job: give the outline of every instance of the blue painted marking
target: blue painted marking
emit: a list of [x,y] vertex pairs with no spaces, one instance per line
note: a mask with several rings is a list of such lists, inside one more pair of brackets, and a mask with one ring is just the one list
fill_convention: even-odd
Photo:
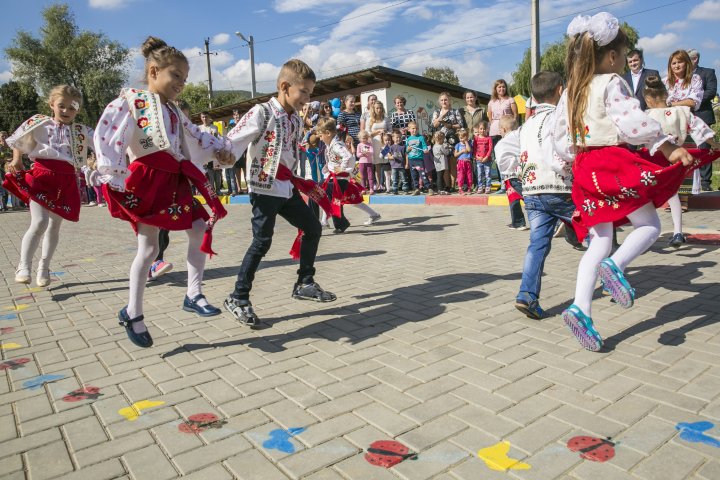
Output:
[[425,205],[425,195],[412,196],[408,196],[380,195],[373,195],[369,197],[368,203],[373,205],[380,204],[418,204]]
[[269,434],[270,438],[264,441],[262,445],[267,449],[274,449],[284,453],[295,453],[295,446],[288,440],[293,436],[295,436],[305,431],[305,427],[297,427],[295,428],[291,428],[287,430],[279,429],[272,430]]
[[250,204],[249,197],[248,195],[237,195],[237,196],[229,198],[229,204],[237,204],[248,205]]
[[678,423],[675,428],[680,431],[680,438],[691,443],[701,443],[715,447],[720,448],[720,440],[716,439],[702,432],[712,429],[715,425],[713,423],[706,421],[702,421],[700,422],[688,423],[684,422]]
[[51,374],[49,375],[41,375],[25,381],[23,385],[25,388],[33,390],[41,388],[43,384],[51,382],[60,379],[65,378],[65,375],[59,375]]
[[50,272],[50,275],[57,276],[61,276],[65,274],[65,272],[61,271],[53,271],[55,272]]
[[17,315],[13,313],[9,314],[6,314],[0,315],[0,320],[12,320],[17,319]]

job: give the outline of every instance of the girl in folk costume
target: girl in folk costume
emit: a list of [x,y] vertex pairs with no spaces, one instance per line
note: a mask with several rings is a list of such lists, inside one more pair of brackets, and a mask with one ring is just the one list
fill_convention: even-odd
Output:
[[[184,87],[189,70],[187,59],[182,52],[153,37],[149,37],[142,46],[148,90],[127,89],[104,110],[94,137],[97,165],[111,216],[130,222],[138,237],[138,252],[130,268],[128,305],[119,311],[120,325],[124,326],[131,341],[141,347],[150,347],[154,342],[144,323],[143,298],[148,271],[159,250],[159,229],[186,230],[189,240],[187,257],[188,287],[182,309],[204,316],[218,315],[221,311],[208,303],[200,290],[207,254],[213,254],[211,246],[213,223],[227,214],[202,172],[201,167],[214,159],[226,166],[234,162],[230,143],[198,130],[173,103]],[[210,216],[191,195],[191,184],[202,195],[213,212]],[[126,153],[131,163],[126,167]]]
[[[50,284],[49,264],[59,241],[59,231],[63,219],[75,222],[79,221],[80,195],[77,180],[77,170],[86,163],[88,149],[93,133],[91,128],[73,122],[81,107],[82,97],[76,87],[61,85],[52,88],[48,101],[54,116],[35,115],[23,123],[12,136],[7,139],[7,143],[13,150],[13,161],[8,164],[3,187],[30,206],[31,224],[22,241],[20,261],[15,274],[15,282],[30,284],[32,259],[42,237],[42,249],[37,271],[37,285],[43,287]],[[22,154],[27,154],[34,163],[30,170],[23,170]]]
[[[570,23],[566,69],[568,73],[568,83],[557,109],[553,140],[558,162],[554,162],[554,168],[560,175],[566,163],[573,162],[574,179],[572,197],[577,209],[572,222],[581,241],[589,230],[592,240],[579,265],[574,303],[562,313],[564,321],[584,348],[594,351],[602,349],[602,339],[591,321],[591,301],[598,274],[616,302],[628,309],[634,302],[634,292],[623,273],[628,264],[651,246],[659,236],[660,224],[655,208],[663,204],[676,193],[686,173],[700,165],[685,149],[675,146],[663,132],[659,124],[642,111],[630,88],[620,75],[624,68],[627,49],[627,37],[619,28],[618,20],[604,11],[591,17],[579,16]],[[634,228],[622,245],[610,258],[613,224],[623,224],[629,220]],[[672,165],[663,167],[627,148],[627,144],[648,146],[651,154],[660,151]]]
[[[671,136],[674,144],[682,145],[688,133],[697,146],[707,141],[714,149],[718,149],[718,143],[713,140],[714,133],[702,120],[691,113],[691,107],[684,105],[668,107],[668,92],[665,85],[658,76],[650,76],[646,79],[643,93],[648,107],[646,113],[660,124],[664,133]],[[686,241],[682,231],[682,215],[683,211],[679,195],[676,194],[668,200],[673,222],[673,233],[669,245],[673,247],[678,247]],[[708,156],[718,157],[718,152],[696,149],[689,149],[690,153],[697,158]],[[692,183],[692,178],[686,178],[686,182]],[[693,175],[699,174],[699,170],[694,170]],[[690,192],[683,191],[684,195]]]
[[334,233],[343,233],[351,224],[344,215],[343,204],[358,204],[363,201],[362,188],[352,176],[355,165],[355,158],[349,151],[337,135],[337,127],[334,119],[325,119],[318,122],[316,129],[322,141],[327,145],[326,156],[326,163],[322,170],[326,179],[322,186],[331,202],[331,212],[333,217]]

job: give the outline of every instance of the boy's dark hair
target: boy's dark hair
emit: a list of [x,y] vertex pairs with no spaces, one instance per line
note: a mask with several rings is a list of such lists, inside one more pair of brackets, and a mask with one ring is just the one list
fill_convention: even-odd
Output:
[[207,111],[204,111],[200,112],[201,115],[210,116],[209,112]]
[[550,71],[541,71],[534,75],[531,80],[531,85],[532,95],[538,103],[545,103],[553,98],[557,90],[557,88],[563,84],[562,76],[559,73]]
[[185,110],[190,111],[191,109],[189,103],[184,100],[176,100],[176,103],[179,109],[181,110]]
[[638,55],[641,62],[644,60],[643,55],[643,51],[639,49],[635,48],[627,52],[626,57],[627,58],[629,58],[635,55]]
[[313,70],[304,62],[298,59],[292,59],[283,64],[280,70],[277,81],[277,88],[280,89],[280,84],[283,82],[287,82],[292,85],[301,81],[308,80],[316,83],[316,76]]

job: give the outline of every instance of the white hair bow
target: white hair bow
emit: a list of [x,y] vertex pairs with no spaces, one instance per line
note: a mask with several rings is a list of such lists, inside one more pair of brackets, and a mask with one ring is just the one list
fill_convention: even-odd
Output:
[[591,17],[580,15],[574,18],[567,27],[567,35],[572,36],[588,32],[599,46],[605,46],[615,39],[619,30],[619,24],[618,19],[606,12],[601,12]]

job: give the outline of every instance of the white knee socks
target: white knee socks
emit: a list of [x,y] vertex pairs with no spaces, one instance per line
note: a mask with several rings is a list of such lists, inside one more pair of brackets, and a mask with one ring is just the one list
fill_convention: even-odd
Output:
[[[188,236],[187,264],[188,276],[187,295],[191,300],[198,295],[202,293],[202,282],[207,255],[199,250],[206,228],[206,224],[201,218],[193,222],[192,229],[186,231]],[[197,304],[201,306],[207,305],[207,301],[200,299]]]
[[32,267],[32,260],[42,238],[42,245],[41,258],[38,270],[48,270],[50,262],[59,242],[59,232],[63,219],[58,215],[46,209],[36,202],[30,201],[29,207],[30,209],[31,223],[29,228],[23,237],[21,245],[21,255],[17,270],[27,269],[29,273]]
[[[131,265],[129,276],[129,297],[127,311],[130,318],[135,318],[143,313],[143,304],[144,292],[150,266],[159,252],[159,228],[145,224],[137,224],[138,230],[137,236],[138,244],[138,250],[136,256]],[[145,331],[144,327],[139,331]]]
[[680,199],[678,194],[676,194],[668,200],[669,207],[670,207],[673,224],[673,234],[682,233],[682,211]]

